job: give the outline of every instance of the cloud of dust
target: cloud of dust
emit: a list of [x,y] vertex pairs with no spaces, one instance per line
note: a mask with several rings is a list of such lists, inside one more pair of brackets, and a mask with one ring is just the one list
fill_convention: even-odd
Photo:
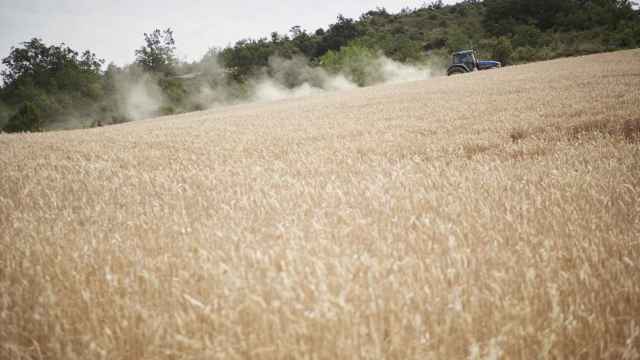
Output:
[[272,57],[269,61],[269,65],[261,77],[250,82],[251,101],[268,101],[308,96],[325,92],[352,89],[358,86],[347,79],[344,75],[340,74],[332,75],[320,67],[312,67],[304,57],[294,57],[290,59],[286,59],[279,57]]
[[246,97],[246,90],[240,84],[233,82],[228,79],[228,72],[222,64],[218,56],[213,54],[207,54],[200,63],[197,69],[197,73],[193,75],[195,79],[187,81],[192,82],[191,95],[187,102],[193,106],[200,109],[206,109],[218,106],[238,103],[243,101]]
[[123,77],[116,82],[117,92],[123,95],[119,97],[119,108],[123,111],[125,116],[131,119],[139,119],[151,117],[157,115],[162,107],[167,102],[156,80],[146,74],[139,78]]
[[45,125],[47,130],[65,130],[83,128],[148,118],[160,115],[163,108],[168,102],[159,85],[157,79],[150,75],[141,72],[141,70],[134,67],[130,67],[113,75],[111,83],[113,95],[109,96],[106,103],[96,104],[89,108],[76,108],[62,117]]
[[[330,91],[336,91],[353,89],[359,87],[348,72],[329,73],[321,67],[312,67],[304,57],[295,57],[291,59],[286,59],[279,57],[272,57],[267,68],[260,77],[249,82],[251,95],[247,101],[269,101],[308,96]],[[366,73],[368,80],[366,85],[373,85],[389,83],[398,83],[429,79],[433,74],[432,68],[426,65],[422,66],[403,64],[390,59],[380,54],[375,60],[367,64],[365,69],[359,69]]]
[[384,83],[398,83],[430,79],[429,78],[433,75],[430,67],[424,66],[409,65],[394,61],[381,55],[376,61],[377,61]]
[[[234,104],[271,101],[303,97],[336,91],[355,89],[358,85],[349,69],[344,69],[336,73],[327,71],[322,66],[312,66],[306,58],[298,56],[289,59],[275,56],[269,59],[268,65],[252,78],[241,84],[231,80],[228,71],[221,63],[217,56],[209,56],[198,65],[194,73],[180,76],[188,95],[183,104],[185,111],[210,109],[215,107]],[[130,120],[147,118],[158,115],[165,106],[171,106],[158,85],[158,80],[145,74],[141,75],[135,71],[125,71],[116,79],[119,107]],[[365,86],[429,79],[433,73],[430,67],[404,64],[392,60],[379,54],[374,60],[360,65],[359,71],[366,74]]]

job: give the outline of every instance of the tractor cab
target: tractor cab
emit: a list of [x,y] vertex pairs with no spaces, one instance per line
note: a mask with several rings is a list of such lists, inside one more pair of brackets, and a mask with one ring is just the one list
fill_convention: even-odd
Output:
[[477,67],[477,62],[475,54],[473,50],[466,50],[468,51],[463,51],[452,54],[452,65],[458,64],[466,67],[467,71],[474,71]]
[[457,52],[452,55],[452,63],[447,71],[447,75],[461,74],[478,70],[484,70],[497,68],[501,67],[501,63],[497,61],[481,60],[482,61],[477,60],[476,53],[474,50],[466,50]]

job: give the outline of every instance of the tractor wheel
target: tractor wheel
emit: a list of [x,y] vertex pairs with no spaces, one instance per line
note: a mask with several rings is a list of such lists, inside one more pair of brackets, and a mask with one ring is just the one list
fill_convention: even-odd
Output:
[[456,67],[454,68],[449,70],[447,73],[448,76],[462,74],[466,73],[466,71],[463,71],[465,70],[458,67]]

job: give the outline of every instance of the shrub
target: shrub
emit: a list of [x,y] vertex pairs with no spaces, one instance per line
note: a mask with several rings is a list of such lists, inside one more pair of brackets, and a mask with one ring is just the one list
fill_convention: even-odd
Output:
[[413,41],[406,36],[396,36],[390,47],[387,51],[387,55],[388,55],[393,59],[397,61],[405,62],[410,61],[419,61],[423,58],[422,47],[419,42]]
[[469,36],[460,30],[456,29],[448,32],[447,37],[447,47],[450,52],[454,52],[471,48],[470,40]]
[[2,130],[9,133],[13,132],[22,132],[41,131],[43,123],[38,111],[36,107],[29,102],[25,102],[20,108],[17,113],[12,116]]
[[494,47],[492,55],[495,60],[500,61],[503,65],[507,65],[511,64],[511,59],[513,52],[512,44],[509,38],[505,37],[498,38]]
[[629,27],[626,27],[612,34],[611,33],[609,46],[615,48],[635,48],[638,44],[633,28]]
[[159,110],[159,114],[163,116],[166,115],[171,115],[176,113],[176,109],[171,105],[162,105]]
[[1,129],[5,126],[9,119],[11,115],[10,114],[8,107],[6,107],[0,100],[0,129]]
[[342,72],[351,80],[360,86],[364,86],[373,84],[382,81],[380,64],[377,60],[378,56],[374,50],[355,44],[350,44],[349,46],[343,47],[338,51],[330,51],[321,57],[320,64],[329,71],[335,73]]
[[173,78],[171,79],[165,79],[167,78],[159,80],[158,84],[168,99],[174,104],[180,104],[184,101],[187,96],[187,93],[184,87],[182,82],[178,79]]
[[523,47],[519,47],[513,52],[512,59],[513,63],[524,63],[533,61],[538,60],[539,56],[538,52],[541,50],[537,49],[527,46]]
[[546,46],[539,49],[538,50],[538,60],[547,60],[551,59],[555,57],[555,55],[550,47],[549,47]]
[[514,34],[512,42],[514,47],[531,47],[533,48],[538,47],[541,45],[543,38],[543,33],[536,27],[532,25],[523,25],[517,26],[514,30]]

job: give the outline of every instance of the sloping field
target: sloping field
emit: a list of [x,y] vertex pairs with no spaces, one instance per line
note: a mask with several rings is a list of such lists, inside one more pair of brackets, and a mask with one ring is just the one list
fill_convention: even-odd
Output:
[[545,62],[453,77],[268,103],[237,106],[89,130],[0,136],[0,358],[5,359],[333,359],[594,358],[637,359],[640,355],[640,50]]

